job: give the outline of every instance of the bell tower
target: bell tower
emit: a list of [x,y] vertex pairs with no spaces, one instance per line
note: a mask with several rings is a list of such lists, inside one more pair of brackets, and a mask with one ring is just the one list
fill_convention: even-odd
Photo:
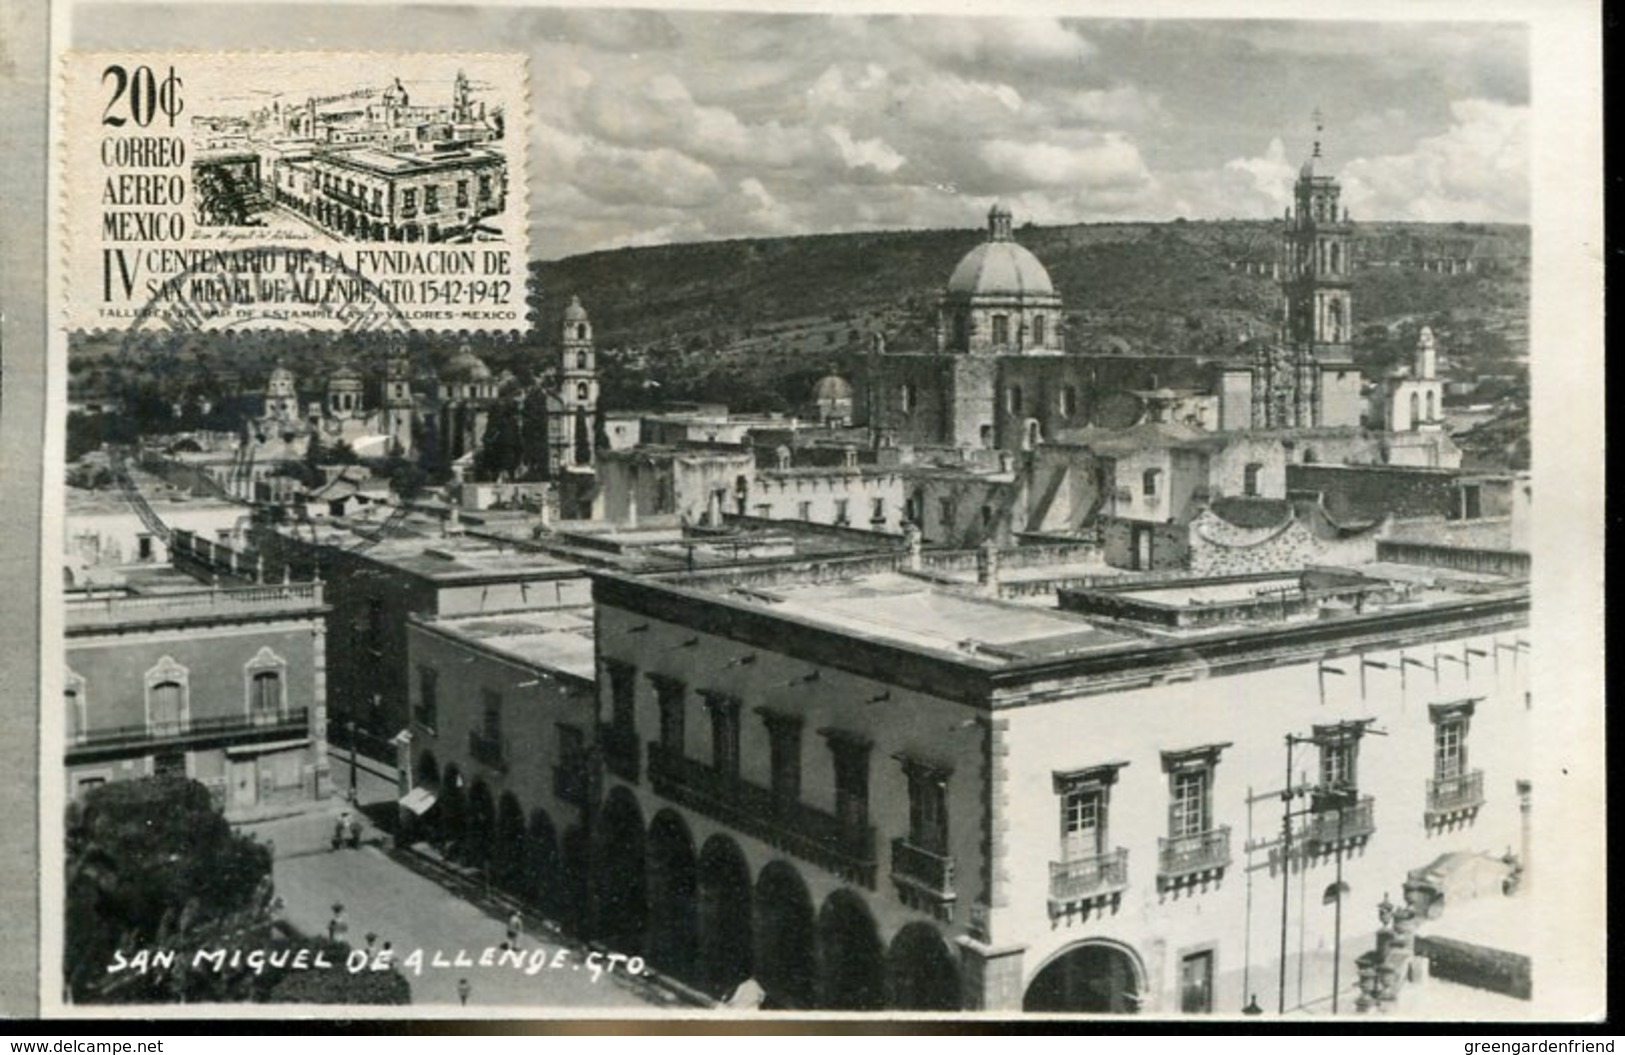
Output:
[[559,401],[567,417],[564,465],[591,466],[594,456],[594,443],[599,383],[596,370],[596,358],[590,320],[578,297],[573,296],[563,315]]
[[1319,111],[1315,112],[1316,134],[1311,157],[1304,162],[1294,189],[1294,205],[1288,214],[1284,243],[1285,270],[1282,283],[1286,338],[1294,346],[1306,348],[1313,359],[1347,359],[1353,326],[1350,284],[1353,267],[1349,252],[1353,234],[1348,212],[1339,202],[1341,187],[1336,178],[1326,173],[1320,142],[1324,127]]

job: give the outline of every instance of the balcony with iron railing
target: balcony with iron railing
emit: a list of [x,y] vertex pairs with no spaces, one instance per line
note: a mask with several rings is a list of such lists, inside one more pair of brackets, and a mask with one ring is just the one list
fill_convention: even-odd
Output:
[[1359,797],[1351,806],[1340,808],[1332,806],[1319,809],[1309,816],[1303,837],[1313,853],[1329,853],[1341,846],[1345,848],[1365,842],[1374,832],[1374,799],[1370,796]]
[[1231,862],[1230,838],[1231,830],[1227,825],[1215,829],[1190,835],[1159,839],[1159,858],[1158,881],[1160,887],[1165,888],[1187,883],[1203,882],[1220,877]]
[[1128,852],[1126,848],[1118,848],[1101,854],[1074,857],[1050,864],[1049,905],[1051,916],[1057,916],[1085,906],[1110,900],[1121,894],[1128,884],[1127,869]]
[[500,772],[505,772],[507,768],[503,742],[500,736],[489,736],[478,730],[469,730],[469,754],[475,762]]
[[610,724],[600,724],[598,733],[605,769],[631,783],[637,783],[640,778],[640,746],[635,729]]
[[553,768],[553,789],[555,798],[562,802],[583,807],[589,804],[591,769],[587,757],[581,755],[562,759]]
[[1426,819],[1429,824],[1443,823],[1475,811],[1484,805],[1483,770],[1474,769],[1452,777],[1427,780],[1427,796]]
[[250,744],[311,735],[308,708],[300,708],[281,712],[264,712],[215,716],[88,729],[70,733],[67,746],[68,762],[77,762],[161,749],[200,748],[223,744]]
[[672,751],[655,741],[648,745],[650,779],[656,793],[673,802],[721,822],[776,849],[830,871],[845,880],[874,889],[877,869],[874,826],[845,823],[840,817],[807,804],[774,795],[772,791]]
[[900,836],[892,841],[891,876],[904,903],[946,918],[956,898],[954,858],[920,846]]

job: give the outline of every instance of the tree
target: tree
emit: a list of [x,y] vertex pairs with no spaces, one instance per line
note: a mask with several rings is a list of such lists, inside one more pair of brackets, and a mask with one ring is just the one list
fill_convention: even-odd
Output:
[[[156,777],[108,784],[87,792],[82,803],[70,808],[67,831],[64,979],[71,998],[80,1003],[143,1003],[293,1000],[330,1003],[409,1003],[410,986],[397,970],[352,972],[347,967],[348,947],[326,941],[311,941],[276,919],[270,847],[232,830],[201,783],[182,777]],[[330,967],[297,969],[291,957],[278,964],[273,954],[301,949],[322,953]],[[245,954],[241,962],[213,961],[198,954],[237,949]],[[141,952],[173,952],[173,959],[136,966],[136,955]],[[247,955],[252,953],[268,954],[257,966]]]
[[510,477],[517,473],[522,461],[523,451],[520,416],[516,404],[510,399],[503,399],[492,407],[475,461],[475,471],[481,479],[495,479],[506,474]]

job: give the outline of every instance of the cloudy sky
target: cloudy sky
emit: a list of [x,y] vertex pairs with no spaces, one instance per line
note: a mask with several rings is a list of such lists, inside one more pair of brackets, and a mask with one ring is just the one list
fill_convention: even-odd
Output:
[[977,226],[991,201],[1006,200],[1021,221],[1049,224],[1130,219],[1278,216],[1314,136],[1313,110],[1325,115],[1324,152],[1357,219],[1528,220],[1528,40],[1522,26],[1480,23],[1222,22],[798,15],[588,9],[251,7],[211,19],[212,7],[118,7],[82,9],[71,35],[78,46],[128,48],[171,44],[177,20],[201,29],[191,46],[528,52],[531,60],[530,214],[534,255],[549,258],[633,244],[874,229]]

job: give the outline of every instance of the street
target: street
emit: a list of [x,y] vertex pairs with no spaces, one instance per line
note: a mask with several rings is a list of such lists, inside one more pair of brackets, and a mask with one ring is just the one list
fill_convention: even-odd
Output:
[[[377,844],[378,833],[369,829],[364,837],[372,841],[358,849],[331,850],[330,837],[344,798],[338,797],[309,813],[241,825],[241,831],[274,844],[273,880],[288,922],[306,935],[325,935],[334,904],[343,904],[349,925],[348,940],[354,949],[366,948],[365,935],[376,934],[376,947],[391,943],[395,961],[410,984],[413,1006],[459,1009],[459,981],[469,980],[467,1007],[485,1012],[501,1008],[532,1014],[541,1009],[562,1011],[685,1006],[665,989],[629,974],[624,961],[611,968],[607,958],[545,929],[542,921],[528,920],[519,944],[524,966],[497,957],[506,936],[506,916],[494,903],[490,912],[454,895],[422,874],[395,860]],[[361,771],[361,803],[378,800],[392,789]],[[336,785],[347,790],[349,767],[335,758]],[[478,962],[486,949],[495,950],[484,967]]]

